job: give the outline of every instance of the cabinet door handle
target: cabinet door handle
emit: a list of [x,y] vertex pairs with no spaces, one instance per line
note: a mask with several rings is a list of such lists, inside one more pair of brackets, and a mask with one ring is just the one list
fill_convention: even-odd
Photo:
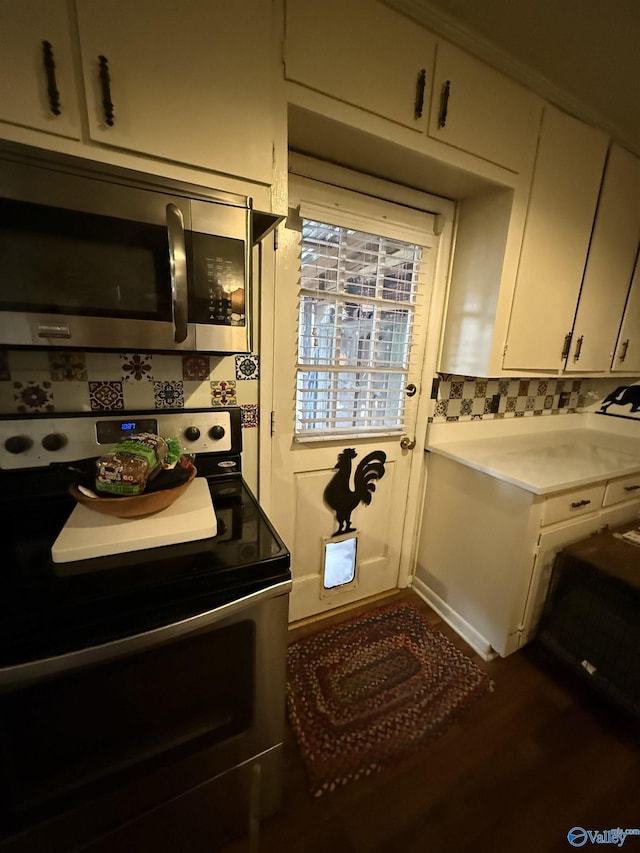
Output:
[[630,339],[626,339],[623,343],[621,353],[619,357],[619,361],[622,362],[626,359],[628,349],[629,345]]
[[576,346],[574,357],[574,361],[577,362],[580,357],[584,336],[582,335],[577,339]]
[[104,115],[106,124],[110,127],[114,125],[114,106],[111,99],[110,78],[108,60],[103,54],[98,57],[99,63],[99,75],[102,91]]
[[583,500],[572,502],[570,505],[572,509],[576,509],[585,506],[589,505],[591,502],[591,500],[583,499]]
[[569,354],[572,338],[572,332],[570,332],[566,335],[565,335],[563,347],[561,355],[561,360],[565,361]]
[[444,128],[446,124],[447,118],[449,101],[451,84],[449,80],[446,80],[443,84],[441,92],[440,110],[438,120],[438,128]]
[[624,486],[625,491],[630,492],[636,491],[636,490],[640,489],[640,485],[636,484],[628,486]]
[[414,113],[414,117],[416,120],[422,118],[424,105],[424,101],[426,82],[426,69],[421,69],[418,74],[416,91],[416,95]]
[[55,70],[56,67],[54,57],[52,44],[47,40],[42,41],[44,67],[47,80],[47,90],[49,101],[51,111],[53,115],[58,116],[61,114],[61,108],[59,92],[57,88],[57,84]]

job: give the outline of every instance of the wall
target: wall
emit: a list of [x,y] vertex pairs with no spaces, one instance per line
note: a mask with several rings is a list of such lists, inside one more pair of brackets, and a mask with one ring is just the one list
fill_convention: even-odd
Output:
[[[432,392],[432,414],[429,420],[435,423],[530,417],[569,414],[579,411],[600,412],[606,398],[618,389],[628,386],[638,387],[635,379],[586,379],[569,377],[520,378],[501,378],[489,379],[440,373],[434,381]],[[633,402],[637,393],[620,391],[612,401],[605,402],[604,411],[608,416],[631,418],[640,422],[640,400],[638,412],[633,412]]]
[[242,414],[243,436],[243,460],[245,477],[252,488],[257,490],[258,428],[259,356],[254,354],[219,357],[200,354],[176,355],[172,354],[63,351],[57,349],[40,351],[12,350],[0,352],[0,415],[65,414],[79,412],[112,413],[141,410],[147,411],[192,408],[212,408],[239,404]]

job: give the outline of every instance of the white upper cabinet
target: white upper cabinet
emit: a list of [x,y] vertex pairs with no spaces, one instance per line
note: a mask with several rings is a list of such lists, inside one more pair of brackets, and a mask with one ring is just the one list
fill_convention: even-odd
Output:
[[526,167],[534,154],[541,109],[540,99],[502,74],[451,44],[439,42],[437,46],[433,91],[428,129],[428,136],[517,172]]
[[559,371],[564,366],[586,261],[608,146],[607,135],[549,106],[545,106],[510,318],[503,368],[508,369]]
[[67,0],[0,0],[0,121],[73,139],[79,139],[81,134],[78,96],[72,59],[71,34]]
[[632,372],[637,375],[640,371],[640,260],[637,264],[635,273],[628,296],[617,345],[612,362],[611,368],[612,372]]
[[[565,370],[593,373],[598,371],[609,372],[640,242],[640,159],[613,144],[609,153],[573,330],[572,341]],[[627,358],[618,361],[617,370],[628,370],[631,356],[627,351]]]
[[322,4],[314,0],[286,0],[286,30],[285,73],[287,79],[405,126],[422,132],[426,130],[434,60],[435,38],[422,28],[377,2],[370,0],[323,0]]
[[272,181],[275,66],[271,0],[245,0],[241,3],[201,0],[178,3],[162,0],[76,0],[90,139],[102,144],[266,183]]

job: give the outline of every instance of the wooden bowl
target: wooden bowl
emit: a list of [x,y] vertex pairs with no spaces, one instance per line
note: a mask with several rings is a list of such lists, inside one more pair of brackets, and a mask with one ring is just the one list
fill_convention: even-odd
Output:
[[173,488],[156,491],[133,496],[111,497],[107,498],[103,497],[92,498],[84,494],[74,484],[70,488],[70,492],[77,502],[96,512],[106,515],[119,518],[137,518],[152,515],[165,509],[174,503],[176,499],[186,492],[196,475],[196,468],[192,467],[187,481]]

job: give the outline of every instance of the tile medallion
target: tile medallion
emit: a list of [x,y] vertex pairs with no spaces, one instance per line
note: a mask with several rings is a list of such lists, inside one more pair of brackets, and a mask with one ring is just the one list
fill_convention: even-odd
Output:
[[251,354],[252,355],[235,355],[235,374],[237,380],[257,380],[259,377],[259,356]]
[[87,381],[88,377],[87,373],[85,353],[81,352],[68,352],[56,351],[49,353],[50,374],[53,381]]
[[211,382],[211,405],[214,407],[223,407],[237,404],[236,388],[236,384],[235,380],[217,380]]
[[460,407],[460,416],[468,416],[472,414],[473,404],[473,400],[469,399],[462,399]]
[[92,411],[116,410],[120,410],[124,409],[123,385],[121,381],[93,381],[89,383],[89,390],[90,406]]
[[152,358],[152,354],[141,354],[135,353],[133,354],[122,354],[122,365],[121,365],[123,381],[153,381]]
[[210,361],[209,356],[203,355],[187,355],[182,357],[182,363],[183,379],[191,381],[208,380],[210,376]]
[[17,381],[13,383],[14,394],[14,398],[16,405],[16,411],[20,413],[53,412],[55,409],[53,398],[52,383],[48,381],[37,382],[35,381],[27,381],[21,382]]
[[241,407],[241,420],[243,428],[256,428],[259,424],[259,406],[256,404],[243,404]]
[[464,385],[464,381],[452,381],[450,388],[450,399],[461,399],[463,394]]
[[157,381],[153,382],[155,406],[159,409],[176,408],[184,408],[184,390],[183,381],[172,380],[163,382]]

